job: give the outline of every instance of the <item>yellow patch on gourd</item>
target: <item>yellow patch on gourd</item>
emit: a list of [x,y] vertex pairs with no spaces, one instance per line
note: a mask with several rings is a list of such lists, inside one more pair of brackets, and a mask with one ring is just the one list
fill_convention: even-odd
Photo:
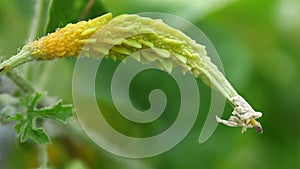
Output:
[[112,19],[112,15],[113,14],[109,13],[104,15],[88,21],[81,21],[75,24],[68,24],[63,28],[59,29],[55,32],[48,35],[28,44],[25,47],[33,48],[32,56],[36,56],[40,59],[49,60],[57,58],[62,58],[70,56],[76,56],[80,53],[81,49],[86,43],[92,41],[89,39],[93,33],[94,33],[104,25],[108,23]]

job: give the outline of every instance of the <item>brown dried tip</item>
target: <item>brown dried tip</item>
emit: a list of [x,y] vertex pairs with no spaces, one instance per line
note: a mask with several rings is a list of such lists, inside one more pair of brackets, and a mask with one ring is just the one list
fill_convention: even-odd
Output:
[[260,123],[258,125],[254,126],[254,129],[260,134],[264,133],[263,132],[263,129]]
[[10,67],[6,66],[3,66],[5,67],[0,68],[0,72],[1,72],[8,69]]

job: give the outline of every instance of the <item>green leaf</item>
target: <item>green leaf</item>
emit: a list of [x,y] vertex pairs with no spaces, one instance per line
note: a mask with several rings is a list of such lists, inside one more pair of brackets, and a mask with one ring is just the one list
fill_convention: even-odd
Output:
[[24,98],[20,98],[19,102],[20,106],[24,106],[26,107],[28,112],[34,111],[35,108],[39,101],[42,99],[43,95],[42,93],[38,93],[38,92],[31,95],[28,95],[28,96]]
[[20,113],[16,113],[15,116],[10,117],[9,120],[12,121],[22,121],[24,118],[22,114]]
[[73,116],[73,106],[71,105],[64,105],[62,104],[62,100],[59,100],[56,104],[51,107],[47,108],[40,109],[35,112],[38,113],[38,117],[49,118],[60,121],[61,122],[65,123],[67,119],[68,118]]
[[87,19],[82,17],[90,17],[95,18],[93,17],[99,16],[105,13],[107,13],[106,12],[103,7],[101,1],[95,1],[95,2],[88,11],[87,16],[84,16],[85,11],[88,4],[90,0],[63,0],[65,1],[59,0],[52,0],[51,6],[49,9],[49,13],[48,24],[46,30],[47,34],[48,33],[54,32],[57,28],[65,26],[67,23],[71,23],[78,22],[78,20]]
[[14,127],[14,128],[16,132],[17,136],[21,135],[21,134],[24,130],[24,126],[25,126],[27,125],[23,123],[25,122],[19,122],[21,123],[17,123]]
[[35,108],[40,100],[42,99],[43,95],[42,93],[36,93],[33,95],[28,96],[26,102],[27,107],[29,114],[32,110],[33,112]]
[[138,13],[148,11],[167,13],[172,14],[185,18],[189,20],[195,19],[202,18],[227,6],[236,1],[233,0],[221,0],[223,1],[215,0],[202,1],[192,0],[163,0],[165,1],[159,0],[121,0],[102,0],[102,2],[109,11],[116,15],[127,13]]
[[34,129],[32,125],[27,124],[27,126],[25,127],[23,135],[21,137],[21,142],[24,142],[30,138],[35,142],[38,144],[49,143],[50,143],[50,141],[49,137],[42,128]]
[[26,99],[20,99],[20,105],[26,108],[24,113],[17,113],[14,115],[7,118],[11,121],[17,122],[14,127],[18,136],[21,136],[21,142],[25,142],[26,140],[31,139],[38,144],[49,143],[50,139],[46,132],[45,132],[43,128],[36,128],[43,125],[38,123],[37,119],[40,118],[53,119],[61,122],[66,123],[67,118],[73,116],[73,109],[72,105],[63,105],[61,100],[57,101],[53,106],[37,109],[37,105],[41,106],[43,104],[39,104],[43,95],[40,93],[34,93],[34,94],[27,96]]

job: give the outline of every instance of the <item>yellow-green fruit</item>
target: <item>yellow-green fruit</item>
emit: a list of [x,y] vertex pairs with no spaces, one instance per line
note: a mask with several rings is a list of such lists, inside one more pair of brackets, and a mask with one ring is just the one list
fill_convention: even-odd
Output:
[[82,21],[75,24],[69,24],[53,33],[39,39],[26,45],[24,48],[32,48],[33,52],[32,51],[32,56],[38,57],[40,59],[49,60],[57,58],[62,58],[70,56],[77,56],[80,52],[82,47],[88,40],[93,33],[94,33],[104,25],[108,23],[112,18],[111,12],[104,15],[88,21]]

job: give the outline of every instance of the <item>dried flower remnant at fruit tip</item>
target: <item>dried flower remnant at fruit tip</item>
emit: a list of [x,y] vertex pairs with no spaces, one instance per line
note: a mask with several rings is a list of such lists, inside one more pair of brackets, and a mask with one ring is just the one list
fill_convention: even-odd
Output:
[[263,113],[254,111],[252,107],[240,96],[236,96],[231,98],[231,102],[233,103],[235,107],[233,113],[232,111],[232,116],[227,120],[220,119],[217,115],[216,118],[217,122],[224,124],[231,127],[242,127],[242,133],[244,133],[245,132],[247,128],[254,128],[257,132],[261,134],[263,133],[263,129],[260,123],[256,121],[256,119],[262,117],[262,114]]

